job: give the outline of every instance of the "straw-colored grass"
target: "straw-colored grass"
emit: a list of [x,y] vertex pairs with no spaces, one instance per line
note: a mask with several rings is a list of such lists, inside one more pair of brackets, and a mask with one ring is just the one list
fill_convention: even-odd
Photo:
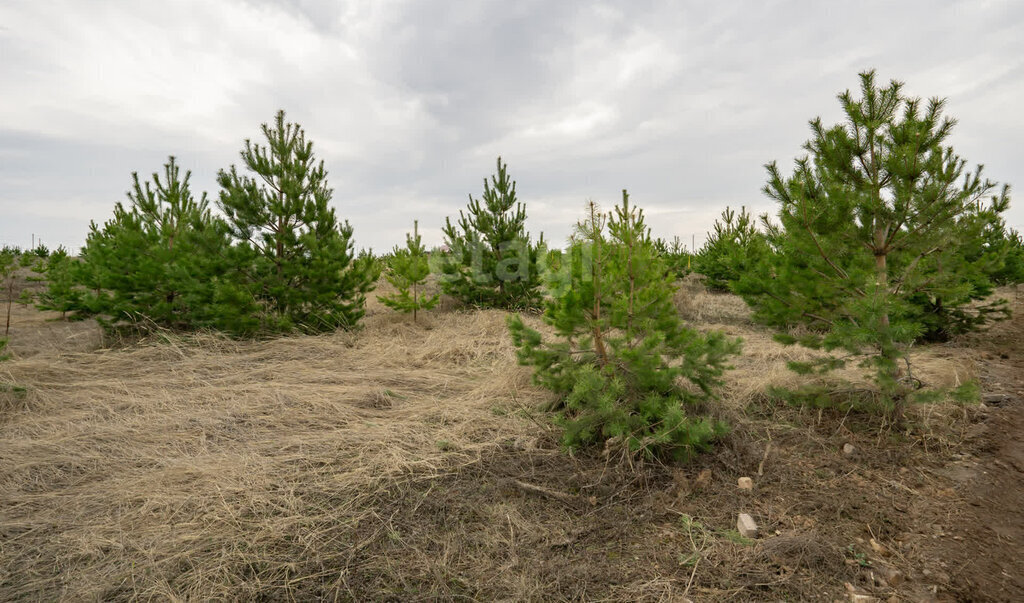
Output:
[[[502,313],[491,311],[431,316],[415,327],[394,314],[371,317],[362,333],[286,338],[265,342],[238,342],[212,336],[149,342],[132,348],[83,354],[37,355],[3,367],[12,381],[29,389],[22,410],[9,411],[0,422],[0,598],[195,597],[285,595],[297,561],[341,568],[353,552],[337,540],[374,512],[373,499],[408,480],[430,479],[478,459],[482,450],[521,437],[536,437],[537,425],[510,413],[513,398],[529,384],[529,373],[515,364]],[[345,580],[336,571],[330,580]]]

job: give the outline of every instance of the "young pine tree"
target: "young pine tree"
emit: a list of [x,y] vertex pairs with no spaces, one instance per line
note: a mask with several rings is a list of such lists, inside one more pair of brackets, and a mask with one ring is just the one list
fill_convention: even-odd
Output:
[[[818,118],[811,122],[813,137],[804,147],[811,155],[798,160],[793,175],[786,178],[774,163],[768,165],[769,180],[764,192],[779,203],[778,224],[765,220],[768,240],[773,252],[733,286],[755,309],[755,318],[782,329],[782,341],[796,342],[787,330],[798,323],[807,327],[798,342],[812,347],[847,353],[845,358],[832,356],[814,366],[794,364],[793,368],[804,371],[842,366],[848,358],[860,357],[871,370],[879,389],[873,403],[899,418],[914,381],[901,367],[909,368],[908,347],[926,329],[914,304],[921,297],[963,305],[969,301],[974,267],[962,261],[960,226],[978,215],[1005,210],[1007,188],[988,207],[979,202],[997,186],[981,177],[980,165],[974,172],[965,171],[966,162],[945,145],[955,122],[941,114],[945,103],[937,98],[923,104],[919,99],[904,96],[900,82],[877,88],[874,72],[861,73],[861,98],[856,98],[848,91],[839,96],[847,121],[827,129]],[[819,403],[828,403],[828,393],[815,397]]]
[[35,270],[46,284],[46,288],[35,295],[34,299],[37,310],[52,311],[60,312],[62,320],[67,318],[67,313],[82,309],[83,291],[76,282],[75,261],[62,245],[49,254],[45,261],[41,263]]
[[351,227],[347,222],[339,223],[330,202],[334,191],[328,187],[324,163],[315,159],[312,142],[307,141],[304,130],[298,124],[286,123],[284,111],[278,111],[273,126],[264,123],[261,129],[267,144],[262,145],[246,140],[241,156],[244,166],[252,175],[242,175],[234,167],[219,172],[220,205],[237,240],[246,284],[267,310],[264,327],[273,330],[299,329],[306,332],[320,332],[355,326],[364,313],[365,296],[374,286],[379,273],[370,260],[355,260]]
[[418,231],[418,221],[414,221],[414,230],[411,235],[407,234],[406,247],[396,246],[387,262],[388,266],[385,270],[384,275],[388,282],[396,288],[396,293],[378,296],[378,300],[399,312],[412,312],[414,323],[420,309],[429,310],[436,306],[440,298],[439,293],[429,297],[422,289],[430,272],[427,252],[421,241]]
[[6,315],[4,325],[4,336],[9,335],[12,307],[15,302],[22,303],[16,298],[15,291],[16,282],[22,269],[30,269],[40,261],[40,257],[31,252],[21,252],[18,248],[4,247],[0,252],[0,288],[5,296]]
[[525,308],[538,306],[540,299],[539,291],[540,279],[537,262],[543,246],[543,236],[537,245],[532,245],[525,229],[526,210],[523,204],[516,200],[516,183],[508,176],[507,166],[497,159],[497,173],[484,182],[484,192],[481,199],[475,199],[470,195],[467,210],[461,211],[457,226],[447,219],[443,230],[449,254],[441,266],[442,274],[441,282],[443,291],[469,304],[486,307]]
[[694,270],[703,276],[703,282],[709,290],[719,292],[729,291],[731,285],[768,249],[763,235],[757,228],[752,217],[743,206],[738,214],[728,206],[723,212],[720,220],[715,221],[712,232],[702,248],[694,257]]
[[93,222],[79,261],[68,267],[74,279],[83,289],[80,307],[68,308],[97,317],[104,326],[114,328],[152,325],[174,329],[216,328],[241,333],[250,332],[254,326],[252,304],[235,294],[226,224],[211,215],[205,194],[196,200],[189,186],[190,172],[183,174],[172,156],[164,167],[164,177],[154,172],[152,181],[141,182],[137,173],[132,174],[132,189],[127,194],[129,204],[116,203],[113,217],[100,227]]
[[18,253],[13,249],[6,247],[0,253],[0,290],[2,290],[5,296],[6,316],[4,331],[4,337],[9,334],[10,327],[11,309],[14,302],[14,288],[16,279],[17,271],[19,267],[19,260],[22,254]]
[[1003,233],[997,245],[1005,250],[1004,266],[993,275],[994,282],[998,285],[1017,285],[1024,282],[1024,237],[1017,231],[1013,229],[1008,229],[1004,228]]
[[671,274],[678,278],[683,278],[691,272],[692,268],[692,255],[687,249],[678,236],[674,236],[671,242],[658,238],[654,240],[654,245],[657,252],[665,262]]
[[741,344],[718,333],[702,334],[683,325],[673,305],[674,282],[651,240],[642,212],[631,206],[624,190],[622,204],[606,216],[591,202],[586,220],[580,223],[567,251],[557,256],[545,275],[545,285],[550,295],[544,306],[543,321],[555,330],[555,340],[547,341],[517,315],[509,317],[509,329],[521,364],[533,366],[535,382],[556,392],[563,405],[560,421],[564,428],[563,442],[569,449],[604,443],[606,450],[618,447],[632,452],[682,459],[705,448],[725,431],[723,423],[697,415],[714,395],[729,356],[738,352]]

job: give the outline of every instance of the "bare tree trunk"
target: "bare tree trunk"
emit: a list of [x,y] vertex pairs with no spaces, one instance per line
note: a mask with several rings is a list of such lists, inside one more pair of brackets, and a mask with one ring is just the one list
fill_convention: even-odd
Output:
[[602,367],[608,365],[608,355],[603,340],[603,334],[600,327],[601,306],[601,234],[598,229],[593,202],[591,208],[592,223],[594,230],[594,235],[593,239],[595,248],[593,264],[594,286],[594,305],[593,309],[594,323],[592,327],[595,349]]
[[11,314],[13,299],[13,289],[14,281],[13,276],[9,279],[8,286],[8,292],[7,307],[6,316],[5,337],[9,334],[10,323],[11,319]]

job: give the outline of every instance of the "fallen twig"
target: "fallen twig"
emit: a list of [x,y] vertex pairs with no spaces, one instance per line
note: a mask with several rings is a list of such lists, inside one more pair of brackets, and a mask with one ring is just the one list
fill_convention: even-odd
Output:
[[530,492],[544,495],[568,504],[576,504],[577,497],[564,493],[555,491],[536,485],[516,480],[512,480],[513,484],[522,489]]

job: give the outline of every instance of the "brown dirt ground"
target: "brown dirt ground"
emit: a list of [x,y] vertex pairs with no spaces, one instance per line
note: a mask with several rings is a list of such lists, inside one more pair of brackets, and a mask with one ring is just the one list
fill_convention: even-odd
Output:
[[[981,407],[940,403],[914,409],[905,432],[898,433],[868,417],[777,406],[762,395],[765,386],[793,381],[783,363],[807,352],[780,346],[750,322],[744,305],[734,297],[708,294],[690,282],[680,291],[679,309],[692,323],[745,337],[745,352],[728,378],[719,412],[734,428],[720,447],[687,466],[639,465],[597,455],[568,456],[558,450],[556,432],[545,415],[532,409],[547,397],[515,363],[500,311],[459,311],[450,304],[414,325],[373,303],[362,332],[255,342],[161,335],[128,347],[102,350],[94,326],[56,322],[26,309],[12,321],[12,361],[0,366],[0,380],[27,388],[25,393],[0,395],[0,600],[110,599],[345,600],[844,600],[854,592],[895,601],[1024,601],[1024,515],[1024,357],[1024,305],[1011,290],[1017,315],[991,332],[915,351],[915,373],[932,386],[978,377],[986,394],[1003,394]],[[734,530],[739,512],[750,513],[760,525],[762,537],[747,541]],[[739,476],[753,477],[753,492],[737,490]],[[857,448],[849,458],[840,451],[848,442]]]
[[998,325],[986,333],[964,338],[960,345],[969,346],[980,368],[979,379],[989,401],[968,428],[967,442],[954,461],[935,472],[951,480],[951,503],[947,508],[923,503],[920,509],[922,520],[932,527],[931,542],[922,545],[933,559],[932,574],[948,584],[950,595],[957,600],[972,601],[992,600],[1007,601],[1024,601],[1024,558],[1020,554],[1024,547],[1024,391],[1024,309],[1017,291],[1008,292],[1007,296],[1015,300],[1015,316],[1011,322]]

